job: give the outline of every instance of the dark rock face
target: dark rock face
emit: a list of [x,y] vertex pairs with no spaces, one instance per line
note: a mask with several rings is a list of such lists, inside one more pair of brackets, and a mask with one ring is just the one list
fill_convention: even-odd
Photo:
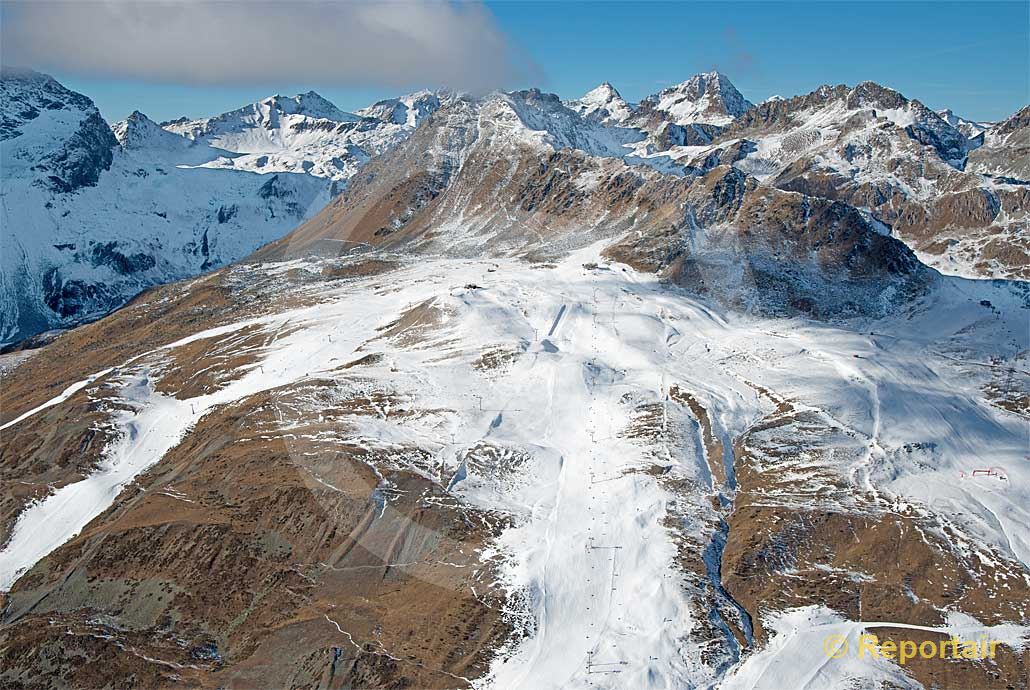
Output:
[[217,220],[219,224],[224,224],[233,218],[238,212],[238,206],[234,204],[227,207],[225,206],[220,206],[217,213]]
[[75,279],[66,281],[58,269],[54,268],[47,271],[43,277],[43,295],[46,306],[62,318],[74,318],[108,310],[120,304],[122,300],[118,294],[114,293],[104,285]]
[[39,184],[57,193],[69,193],[86,186],[95,185],[101,173],[110,168],[113,158],[113,149],[119,144],[109,126],[89,98],[67,89],[49,76],[33,72],[18,73],[6,70],[0,76],[0,140],[12,139],[21,135],[23,125],[38,118],[42,112],[66,110],[80,117],[78,128],[69,136],[61,132],[62,141],[56,150],[45,153],[33,169],[40,173]]
[[102,172],[109,170],[113,159],[113,149],[118,145],[113,133],[98,112],[93,112],[81,125],[78,131],[54,154],[49,157],[36,168],[47,173],[46,184],[53,191],[63,193],[73,192],[85,186],[95,186]]
[[127,275],[150,269],[156,265],[156,261],[153,256],[141,252],[125,255],[117,249],[119,243],[115,241],[94,244],[91,249],[89,259],[93,266],[107,265],[121,275]]
[[[43,303],[55,314],[62,319],[78,320],[111,310],[126,301],[118,286],[102,282],[66,278],[58,267],[51,267],[43,274]],[[89,264],[95,267],[106,266],[120,276],[129,276],[152,269],[158,264],[154,256],[141,252],[127,254],[120,251],[118,241],[91,243],[89,248],[75,254],[76,262]]]
[[715,125],[703,123],[694,123],[686,125],[681,125],[673,123],[667,123],[654,136],[660,151],[676,146],[696,146],[710,144],[720,132],[721,128]]
[[0,141],[13,138],[21,134],[21,126],[27,122],[36,119],[43,111],[64,109],[85,111],[96,110],[93,102],[85,96],[67,89],[49,76],[31,71],[22,72],[6,69],[0,71],[0,135]]

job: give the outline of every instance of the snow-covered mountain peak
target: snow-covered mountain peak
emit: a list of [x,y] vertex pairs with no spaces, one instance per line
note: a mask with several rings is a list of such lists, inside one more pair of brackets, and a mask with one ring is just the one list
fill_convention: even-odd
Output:
[[[917,101],[908,99],[898,91],[892,88],[884,86],[876,82],[867,80],[859,83],[849,90],[845,98],[845,102],[849,110],[872,109],[879,111],[887,111],[889,119],[898,120],[893,114],[907,112],[914,118],[920,116],[924,118],[939,119],[937,114],[927,108]],[[907,124],[897,120],[895,123],[901,125]],[[907,120],[909,116],[904,116],[902,120]]]
[[29,180],[31,184],[55,193],[69,193],[86,186],[95,185],[102,172],[111,167],[112,149],[118,145],[110,128],[89,98],[65,88],[50,76],[28,70],[3,70],[0,80],[0,140],[5,141],[2,158],[3,180],[5,194],[14,178]]
[[989,128],[989,123],[983,123],[972,121],[957,115],[950,108],[936,111],[938,115],[951,126],[960,131],[969,139],[974,139]]
[[89,98],[67,89],[45,74],[4,70],[0,85],[0,136],[3,140],[0,223],[5,229],[0,257],[0,342],[7,342],[100,315],[150,285],[185,277],[241,257],[265,242],[278,238],[319,209],[371,158],[406,138],[414,128],[345,113],[313,91],[292,97],[273,96],[215,117],[193,120],[186,118],[159,125],[138,110],[111,128]]
[[989,126],[974,140],[983,144],[970,154],[967,169],[980,173],[999,177],[1009,181],[1030,181],[1030,106],[1025,106],[1010,117]]
[[706,123],[720,125],[724,125],[741,115],[753,106],[736,88],[728,78],[720,72],[713,71],[696,75],[681,83],[665,89],[645,99],[653,109],[668,113],[676,124]]
[[621,95],[613,85],[609,82],[605,81],[587,93],[579,100],[584,103],[604,104],[615,99],[622,99]]
[[604,122],[624,122],[633,115],[633,108],[609,82],[605,81],[579,99],[569,101],[566,105],[585,117],[592,117]]
[[440,107],[442,102],[446,102],[455,95],[450,92],[444,91],[437,92],[422,90],[398,98],[384,99],[357,111],[358,115],[388,123],[402,125],[413,128],[418,126],[422,121]]
[[317,119],[326,119],[341,122],[353,122],[361,118],[353,114],[343,111],[313,90],[291,97],[285,97],[278,94],[264,99],[260,103],[277,111],[282,114],[299,115]]
[[789,145],[796,157],[811,147],[835,140],[848,131],[855,146],[865,146],[878,128],[885,123],[892,125],[906,138],[934,148],[942,159],[957,168],[970,149],[975,147],[965,135],[917,100],[907,98],[898,91],[871,81],[864,81],[852,87],[845,85],[822,85],[810,93],[783,100],[768,100],[741,116],[725,133],[735,135],[754,136],[754,130],[787,132],[793,130],[805,133]]
[[186,138],[168,131],[138,110],[134,110],[126,119],[114,124],[112,128],[116,138],[123,149],[132,150],[155,147],[166,148],[187,147],[190,142]]
[[[264,173],[277,172],[304,173],[344,182],[372,156],[376,155],[405,137],[415,126],[344,112],[313,91],[291,97],[276,95],[215,117],[195,120],[183,119],[162,123],[165,130],[238,156],[223,156],[203,163],[204,167],[227,168]],[[410,102],[423,116],[437,107],[436,101],[431,102],[414,97]]]
[[[319,121],[333,123],[355,123],[361,121],[361,117],[341,110],[314,91],[290,97],[275,95],[214,117],[195,119],[182,118],[161,124],[165,129],[188,138],[197,140],[206,139],[210,140],[257,129],[269,131],[287,129],[295,130],[309,128]],[[318,125],[324,129],[331,128],[331,125]],[[235,148],[222,147],[232,151],[241,151]]]
[[494,94],[486,99],[481,108],[486,120],[492,122],[495,135],[517,140],[521,143],[544,146],[552,149],[575,148],[594,156],[621,157],[631,152],[624,145],[643,139],[644,135],[638,130],[607,123],[591,117],[585,117],[573,107],[562,102],[557,95],[533,89]]
[[0,70],[0,140],[10,139],[22,134],[24,125],[41,117],[50,121],[49,127],[77,126],[83,118],[99,114],[92,101],[87,97],[67,89],[47,74],[26,70],[5,67]]
[[736,89],[727,76],[715,70],[707,72],[699,73],[694,75],[685,81],[672,87],[671,88],[690,95],[695,98],[699,97],[709,91],[736,91]]

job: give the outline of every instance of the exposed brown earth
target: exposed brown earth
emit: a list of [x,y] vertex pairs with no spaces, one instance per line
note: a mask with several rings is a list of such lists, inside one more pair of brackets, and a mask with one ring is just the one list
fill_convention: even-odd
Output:
[[[818,414],[796,411],[790,401],[772,397],[778,408],[736,441],[734,452],[738,484],[723,561],[723,580],[728,591],[752,615],[756,640],[766,639],[762,618],[766,613],[807,605],[825,605],[851,620],[884,620],[931,626],[945,624],[943,610],[963,611],[986,625],[1030,620],[1030,596],[1025,567],[992,550],[988,562],[973,557],[964,538],[950,528],[910,511],[897,512],[884,508],[874,497],[858,490],[820,461],[820,454],[847,446],[831,439],[841,431],[828,428]],[[1003,651],[996,663],[959,660],[923,660],[905,666],[906,672],[928,688],[1000,688],[1023,687],[1030,662],[1025,652]],[[911,630],[891,634],[898,639],[914,639]],[[925,639],[928,633],[916,633],[915,639]]]
[[[158,465],[125,490],[110,509],[21,578],[8,597],[1,634],[5,688],[118,687],[124,684],[152,687],[467,687],[466,678],[482,675],[491,652],[509,632],[475,551],[492,533],[491,523],[455,503],[437,486],[406,471],[384,472],[387,489],[368,467],[367,448],[274,435],[276,411],[289,410],[290,391],[273,391],[212,412]],[[339,402],[328,429],[346,430],[346,415],[376,414],[363,401]]]
[[0,384],[0,418],[5,422],[59,394],[68,386],[106,368],[120,365],[135,356],[202,330],[239,319],[252,305],[239,301],[231,285],[224,280],[224,271],[193,282],[188,290],[179,284],[166,286],[147,291],[101,321],[68,331],[46,346],[45,356],[29,358],[20,366],[3,374]]
[[106,399],[105,384],[97,383],[78,392],[62,405],[51,407],[2,432],[3,441],[0,445],[0,544],[4,544],[9,537],[17,516],[26,504],[44,497],[52,491],[82,478],[100,462],[106,445],[113,437],[114,431],[108,421],[108,413],[115,405]]
[[[425,447],[370,444],[355,431],[365,419],[403,420],[432,413],[365,372],[385,362],[385,344],[408,350],[449,345],[446,306],[430,298],[405,310],[327,380],[310,379],[213,409],[163,460],[124,489],[109,509],[23,576],[0,604],[0,686],[15,688],[75,687],[332,688],[468,687],[512,633],[509,610],[479,552],[506,524],[505,517],[471,509],[411,465],[427,466],[433,456]],[[743,150],[723,152],[697,179],[678,179],[567,149],[543,156],[529,147],[499,150],[479,145],[467,119],[445,110],[394,152],[372,162],[341,198],[293,235],[258,252],[249,265],[148,292],[103,321],[66,333],[15,368],[0,370],[4,422],[58,394],[69,384],[134,357],[159,373],[158,392],[185,398],[209,393],[245,374],[279,332],[257,325],[165,350],[163,345],[211,327],[317,302],[326,284],[358,277],[387,276],[375,289],[389,292],[393,260],[362,256],[369,246],[462,255],[461,240],[473,239],[477,250],[516,255],[544,263],[566,250],[607,237],[615,239],[606,255],[737,308],[824,318],[869,313],[885,288],[901,301],[920,295],[933,279],[901,242],[880,234],[857,208],[822,196],[844,195],[836,179],[819,179],[802,162],[774,189],[730,166]],[[664,524],[675,534],[684,585],[702,613],[691,633],[713,667],[733,662],[728,638],[745,651],[768,640],[763,614],[809,604],[825,605],[852,619],[941,624],[944,609],[963,611],[985,624],[1030,620],[1025,568],[992,551],[993,567],[972,557],[961,534],[913,510],[894,510],[847,478],[840,458],[857,461],[863,446],[856,433],[756,386],[775,409],[728,448],[701,396],[676,382],[664,400],[625,398],[633,422],[622,433],[648,449],[655,465],[637,470],[658,476],[674,497]],[[0,524],[7,525],[25,503],[93,468],[108,438],[102,380],[5,432],[0,449]],[[979,190],[949,189],[932,208],[907,204],[894,189],[848,188],[849,203],[889,209],[909,233],[937,247],[952,228],[979,228],[997,218],[996,204],[1026,205],[1019,192],[993,200]],[[914,662],[907,670],[922,683],[947,688],[1017,686],[1027,675],[1027,658],[1007,652],[996,663]],[[501,482],[520,468],[526,457],[500,445],[480,443],[460,451],[470,470]],[[672,475],[669,453],[698,440],[709,475],[700,482]],[[1026,414],[1025,382],[1000,376],[983,391],[996,405]],[[509,344],[479,351],[472,366],[485,380],[517,362],[522,353]],[[296,265],[279,276],[263,276],[256,263],[312,254],[338,257],[315,273]],[[1016,244],[985,245],[981,256],[1014,266],[1026,261]],[[778,104],[750,116],[755,127],[771,127],[783,117]],[[448,233],[447,219],[463,216],[462,234]],[[459,148],[467,158],[437,154]]]
[[669,390],[669,398],[679,404],[686,405],[697,420],[701,430],[701,437],[705,450],[707,463],[716,482],[716,486],[725,487],[727,478],[724,455],[724,447],[722,441],[714,435],[708,410],[692,395],[677,384],[673,384]]
[[[733,493],[726,477],[722,443],[714,433],[708,410],[681,383],[672,383],[669,388],[665,402],[635,405],[630,425],[623,433],[650,450],[656,464],[641,471],[655,475],[674,498],[663,521],[677,547],[677,564],[685,591],[689,594],[696,612],[689,638],[701,647],[701,661],[713,668],[725,668],[741,659],[732,646],[740,650],[750,650],[750,619],[721,588],[720,573],[711,571],[711,564],[719,561],[725,532],[725,518],[732,506],[731,502],[722,500]],[[679,453],[681,448],[692,445],[698,436],[713,483],[707,487],[671,473],[672,466],[663,464],[673,459],[664,452]],[[684,426],[693,422],[701,432]],[[632,398],[623,401],[632,405]]]
[[225,335],[199,339],[170,350],[159,362],[160,375],[155,387],[156,392],[174,396],[181,399],[187,399],[214,392],[242,375],[259,361],[266,347],[283,335],[256,325],[246,327]]
[[[321,274],[309,274],[301,270],[289,271],[281,275],[267,275],[257,266],[229,267],[195,280],[158,287],[148,290],[102,320],[67,331],[45,346],[45,357],[27,357],[16,367],[0,368],[0,422],[5,422],[58,395],[68,386],[106,368],[123,365],[133,358],[205,330],[287,309],[316,303],[321,300],[326,280],[348,279],[387,273],[395,268],[395,262],[382,259],[368,259],[358,255],[323,265]],[[205,350],[205,345],[195,345],[192,350]]]

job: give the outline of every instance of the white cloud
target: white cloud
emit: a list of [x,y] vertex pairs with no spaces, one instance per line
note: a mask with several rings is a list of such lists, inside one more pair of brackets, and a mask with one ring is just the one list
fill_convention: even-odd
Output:
[[382,2],[225,0],[52,0],[32,2],[2,0],[2,51],[3,63],[95,77],[129,78],[156,82],[211,85],[292,81],[316,82],[334,86],[446,86],[474,91],[506,86],[535,76],[535,68],[518,54],[482,4],[407,0]]

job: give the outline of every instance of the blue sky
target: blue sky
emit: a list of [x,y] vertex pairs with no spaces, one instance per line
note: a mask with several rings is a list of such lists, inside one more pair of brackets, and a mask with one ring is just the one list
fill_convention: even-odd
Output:
[[[756,102],[776,93],[785,96],[809,92],[822,83],[855,83],[868,79],[890,86],[935,108],[950,107],[962,116],[983,120],[1001,119],[1030,102],[1030,3],[1022,2],[907,3],[869,2],[803,2],[643,3],[489,2],[486,7],[513,50],[536,68],[537,73],[507,87],[536,85],[570,99],[608,79],[631,102],[699,72],[716,68],[728,75],[745,96]],[[354,109],[405,89],[372,83],[348,88],[289,78],[231,86],[199,86],[151,83],[147,81],[82,76],[69,69],[50,71],[65,84],[92,97],[108,120],[119,119],[138,107],[156,120],[217,114],[274,93],[290,94],[315,89],[344,109]]]

